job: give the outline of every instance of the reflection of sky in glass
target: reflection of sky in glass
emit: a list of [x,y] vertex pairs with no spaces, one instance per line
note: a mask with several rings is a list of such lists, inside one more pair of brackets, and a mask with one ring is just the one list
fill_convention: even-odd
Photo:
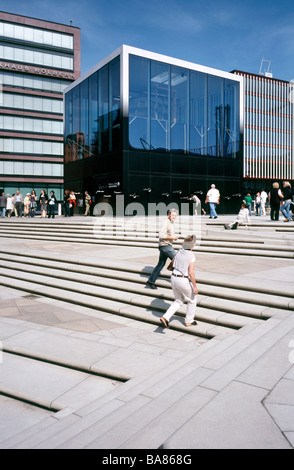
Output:
[[139,149],[150,150],[173,151],[185,153],[206,154],[213,156],[225,156],[234,157],[238,149],[239,131],[239,83],[216,76],[210,75],[131,55],[130,60],[130,76],[129,139],[131,147]]

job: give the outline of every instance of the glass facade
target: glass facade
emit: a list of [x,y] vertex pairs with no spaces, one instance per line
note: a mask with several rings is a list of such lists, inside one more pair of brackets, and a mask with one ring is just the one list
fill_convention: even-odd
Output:
[[118,191],[124,194],[126,203],[140,197],[139,203],[158,202],[165,198],[187,199],[194,191],[206,192],[212,183],[216,183],[224,196],[239,192],[242,172],[241,91],[242,80],[229,73],[216,71],[173,59],[167,58],[126,46],[122,47],[92,71],[65,90],[65,185],[77,191],[89,191],[96,199],[108,197],[107,201],[113,202]]
[[63,135],[63,121],[59,120],[60,121],[55,120],[35,118],[24,117],[4,115],[0,115],[0,129],[7,131],[33,132],[44,134],[50,134]]
[[171,152],[234,158],[239,150],[240,130],[240,124],[239,117],[240,113],[239,102],[240,86],[238,82],[167,64],[136,56],[130,54],[129,76],[130,74],[129,101],[129,142],[132,149]]
[[120,149],[120,60],[117,58],[96,72],[76,86],[65,95],[65,162],[72,162],[87,158],[100,156]]
[[0,71],[0,81],[4,86],[8,86],[26,89],[33,89],[42,91],[46,91],[58,93],[63,93],[64,89],[68,86],[68,82],[55,78],[36,77],[36,76],[28,74],[8,72],[6,71]]
[[7,22],[0,21],[0,36],[4,38],[8,38],[18,40],[25,41],[42,45],[52,46],[67,49],[73,49],[73,36],[70,34],[64,34],[50,30],[46,30],[39,28],[31,26],[25,26],[21,24],[15,24]]
[[63,144],[60,142],[49,141],[45,141],[34,139],[6,138],[0,137],[0,159],[1,157],[1,153],[19,154],[28,155],[32,154],[48,156],[58,156],[63,155]]
[[0,161],[0,173],[9,174],[15,176],[15,175],[22,176],[20,175],[29,176],[44,176],[59,177],[63,177],[63,164],[56,164],[36,162],[9,161],[8,161]]
[[8,93],[3,93],[2,102],[2,106],[5,108],[12,108],[30,111],[35,111],[47,113],[51,113],[62,114],[63,110],[63,103],[60,99],[56,99],[46,98],[28,95],[24,95],[7,92]]
[[50,53],[43,52],[38,50],[28,49],[6,46],[0,44],[0,55],[3,60],[18,62],[56,68],[72,71],[73,69],[73,58],[68,56]]

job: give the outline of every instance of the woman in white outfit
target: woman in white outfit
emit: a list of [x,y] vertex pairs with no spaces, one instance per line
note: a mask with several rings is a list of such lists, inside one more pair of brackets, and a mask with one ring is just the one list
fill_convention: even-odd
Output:
[[173,270],[171,278],[171,282],[175,300],[166,312],[160,319],[161,322],[164,327],[168,327],[170,319],[185,302],[187,303],[185,322],[185,326],[198,325],[194,318],[197,300],[196,296],[198,292],[196,284],[194,268],[195,262],[195,257],[191,250],[195,247],[196,239],[195,234],[185,238],[181,249],[177,253],[173,262]]

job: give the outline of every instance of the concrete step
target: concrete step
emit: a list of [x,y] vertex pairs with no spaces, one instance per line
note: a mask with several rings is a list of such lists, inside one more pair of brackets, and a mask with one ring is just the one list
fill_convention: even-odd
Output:
[[[226,386],[271,350],[278,337],[283,337],[291,325],[293,329],[293,316],[286,325],[274,320],[262,325],[258,326],[250,336],[241,336],[220,354],[215,354],[210,359],[205,355],[197,360],[186,369],[186,375],[174,372],[170,380],[166,377],[154,386],[144,391],[144,396],[150,399],[142,407],[126,416],[121,408],[121,413],[114,413],[101,423],[106,425],[102,432],[98,424],[87,429],[65,442],[58,444],[60,448],[69,449],[78,446],[89,449],[106,448],[122,448],[126,449],[139,448],[159,448],[164,443],[165,447],[172,448],[186,447],[183,442],[185,437],[195,445],[193,437],[193,427],[190,422],[204,406],[213,401],[218,391]],[[186,434],[181,431],[187,427]],[[266,388],[263,393],[267,393]]]
[[[124,267],[118,264],[116,269],[109,269],[102,264],[98,267],[90,266],[85,262],[84,266],[73,262],[64,264],[60,259],[57,261],[39,257],[18,255],[0,252],[0,266],[26,272],[33,270],[41,275],[48,273],[50,277],[71,280],[78,279],[81,283],[97,285],[103,287],[110,287],[111,279],[119,280],[119,286],[115,283],[111,284],[112,289],[134,292],[140,294],[157,298],[163,298],[162,293],[162,289],[164,289],[164,298],[172,301],[173,297],[168,281],[170,277],[170,273],[163,279],[159,279],[158,285],[162,288],[160,292],[145,289],[145,285],[148,273],[144,274],[141,270],[125,271],[121,269]],[[263,306],[269,309],[293,309],[294,305],[293,298],[288,295],[287,289],[280,294],[278,290],[274,295],[270,289],[268,292],[261,293],[253,291],[249,288],[243,290],[239,287],[229,287],[221,284],[217,285],[218,279],[209,279],[209,283],[205,280],[205,276],[200,279],[201,280],[197,281],[199,293],[198,302],[198,306],[203,305],[209,306],[209,301],[214,309],[215,303],[214,298],[220,299],[225,302],[224,307],[232,301],[242,302],[246,304],[254,304]],[[271,311],[264,308],[260,309],[255,313],[254,307],[245,310],[249,316],[268,318],[272,315]],[[226,310],[226,308],[222,309],[219,303],[219,310]],[[128,262],[126,267],[131,268]],[[237,312],[234,307],[232,311]]]
[[89,372],[55,364],[42,360],[38,357],[26,357],[22,355],[4,351],[3,354],[3,361],[1,365],[0,386],[0,393],[6,396],[44,408],[56,412],[69,407],[73,412],[97,398],[111,391],[114,387],[119,386],[121,382],[112,378],[103,377]]
[[[122,231],[112,231],[114,230],[94,232],[93,229],[84,229],[74,230],[70,227],[70,238],[74,241],[81,243],[97,243],[103,241],[108,242],[112,240],[119,242],[134,242],[143,244],[145,246],[158,246],[158,234],[147,234]],[[219,237],[201,237],[201,245],[196,248],[196,252],[202,249],[210,248],[227,247],[231,249],[238,249],[263,250],[288,253],[291,249],[293,245],[293,241],[282,240],[279,246],[268,241],[241,239],[235,240],[228,235],[227,239],[220,240]],[[9,233],[12,237],[21,236],[32,234],[36,237],[41,235],[48,234],[59,241],[68,241],[69,237],[69,232],[68,228],[60,227],[32,227],[14,226],[14,231],[12,235],[10,230],[0,228],[0,236]],[[179,238],[179,242],[174,243],[175,248],[180,248],[183,238]]]
[[[214,383],[214,375],[218,375],[222,368],[229,371],[231,362],[233,367],[229,378],[236,377],[273,347],[277,335],[284,335],[287,324],[280,328],[277,320],[270,321],[256,327],[252,335],[237,332],[221,341],[212,340],[201,347],[195,352],[177,362],[176,368],[173,363],[164,370],[130,387],[127,391],[122,389],[132,384],[125,384],[113,391],[111,399],[103,397],[84,409],[77,411],[78,420],[71,422],[69,416],[64,419],[68,424],[61,422],[42,430],[37,434],[32,431],[23,434],[22,441],[18,441],[17,448],[58,448],[62,449],[89,448],[124,449],[145,448],[159,448],[164,442],[168,447],[171,437],[179,447],[178,430],[184,429],[198,412],[215,398],[217,391],[205,384]],[[250,345],[252,346],[251,352],[247,353]],[[261,344],[261,349],[254,346]]]
[[[99,226],[82,225],[77,228],[76,226],[61,224],[55,224],[54,220],[52,224],[38,223],[31,223],[27,222],[21,223],[2,223],[0,226],[0,236],[4,237],[8,235],[13,238],[24,238],[29,233],[31,239],[36,240],[43,239],[45,233],[50,234],[51,241],[84,243],[99,245],[103,244],[108,245],[133,246],[134,241],[139,247],[156,247],[158,242],[158,231],[145,233],[143,230],[134,230],[130,231],[119,228],[114,230],[114,227],[109,226],[106,230]],[[291,240],[282,240],[278,245],[266,240],[253,240],[249,238],[237,241],[233,238],[231,233],[226,234],[222,234],[222,239],[202,236],[201,244],[195,248],[195,252],[209,252],[244,255],[288,258],[292,259],[294,255],[292,248]],[[181,239],[175,243],[175,248],[180,247]]]
[[[57,278],[60,289],[82,294],[91,294],[97,297],[124,302],[136,307],[152,308],[159,311],[165,311],[167,307],[165,301],[173,302],[173,296],[169,285],[164,284],[155,292],[145,288],[145,279],[137,273],[136,275],[123,272],[124,280],[118,275],[118,271],[100,268],[96,274],[91,267],[91,274],[87,274],[90,270],[87,266],[82,274],[80,265],[66,265],[66,270],[63,263],[48,260],[44,263],[39,259],[1,253],[0,266],[6,276],[17,279],[27,277],[17,273],[28,273],[32,281],[36,284],[55,287]],[[241,290],[202,285],[199,283],[199,289],[197,315],[198,320],[219,324],[234,328],[241,327],[250,322],[248,318],[243,317],[262,319],[268,318],[277,313],[279,308],[286,309],[291,308],[292,299],[288,297],[280,297],[269,295],[252,293],[248,304],[249,295]],[[184,316],[184,309],[181,309],[178,314]],[[131,309],[135,314],[136,308]],[[257,304],[254,302],[257,297]]]
[[[18,448],[22,449],[37,448],[58,448],[71,439],[78,439],[78,448],[83,441],[87,445],[94,437],[113,425],[113,418],[125,419],[133,412],[143,407],[149,400],[143,402],[137,399],[148,389],[150,396],[161,392],[162,384],[166,383],[168,387],[189,375],[197,360],[202,357],[212,358],[224,351],[238,339],[239,334],[229,336],[220,341],[216,339],[212,339],[196,349],[189,352],[181,358],[172,361],[152,374],[134,378],[116,387],[106,395],[102,396],[78,410],[73,414],[67,409],[54,414],[52,418],[45,419],[36,426],[32,426],[11,438],[0,444],[0,448]],[[56,356],[55,347],[53,341],[47,341],[47,359],[54,360]],[[33,342],[28,342],[26,354],[36,355],[36,351],[33,347]],[[107,424],[107,417],[111,417],[111,421]],[[135,399],[135,407],[131,406]],[[98,426],[98,433],[95,431]]]
[[[144,266],[142,264],[133,262],[129,263],[122,260],[118,262],[112,259],[100,258],[94,258],[87,256],[77,256],[63,255],[59,253],[47,252],[45,256],[43,251],[33,250],[22,250],[21,255],[14,252],[8,249],[0,248],[0,258],[8,260],[20,261],[26,264],[38,265],[48,267],[60,268],[67,271],[73,266],[76,273],[89,273],[108,278],[114,278],[124,280],[128,280],[145,284],[146,280],[153,268]],[[251,292],[255,294],[265,294],[274,299],[285,297],[288,303],[290,285],[284,281],[280,282],[276,281],[274,290],[266,279],[260,278],[256,282],[256,279],[244,278],[239,278],[235,276],[222,274],[221,276],[206,271],[204,272],[197,272],[197,282],[204,285],[232,289],[232,292],[240,291],[245,292]],[[157,285],[166,287],[166,281],[171,277],[168,271],[163,271]],[[250,302],[250,295],[245,301]],[[293,304],[289,304],[289,308],[293,308]]]
[[[108,278],[101,276],[77,273],[71,268],[70,272],[63,270],[28,264],[24,264],[0,260],[0,268],[4,269],[3,273],[8,277],[16,278],[23,277],[21,274],[15,275],[15,273],[27,273],[34,283],[54,287],[57,279],[59,288],[72,291],[76,293],[85,293],[83,287],[87,286],[86,292],[91,291],[92,295],[102,298],[125,302],[136,306],[128,309],[129,312],[133,311],[136,316],[137,307],[153,308],[163,312],[167,309],[166,301],[172,303],[173,295],[169,286],[160,288],[155,293],[139,283],[137,279],[120,280],[119,283],[113,281],[116,277]],[[242,301],[247,295],[242,296],[242,292],[234,292],[235,298],[231,301],[229,289],[219,288],[217,294],[217,289],[211,288],[215,297],[206,297],[199,286],[198,304],[195,318],[200,321],[226,326],[230,328],[239,328],[245,325],[256,321],[256,319],[262,320],[277,314],[280,307],[288,309],[290,299],[283,297],[279,303],[277,299],[267,299],[267,296],[263,295],[264,304],[254,305],[254,295],[250,303]],[[182,308],[177,313],[184,318],[186,309]],[[34,266],[34,274],[30,275]],[[78,282],[71,280],[78,278]],[[62,281],[68,281],[65,285]]]
[[[19,274],[13,269],[0,268],[0,285],[7,286],[37,295],[56,299],[89,307],[95,310],[103,311],[145,322],[161,325],[159,318],[166,310],[168,306],[164,299],[160,299],[150,300],[150,297],[146,295],[139,295],[132,292],[125,292],[83,283],[79,282],[58,279],[58,287],[56,287],[56,280],[50,276],[40,275],[29,273],[29,280],[19,279]],[[221,313],[217,313],[213,310],[197,308],[195,317],[198,322],[197,327],[185,327],[183,319],[185,312],[185,308],[181,308],[177,313],[174,320],[170,324],[170,328],[179,331],[195,335],[210,338],[216,335],[230,333],[230,329],[235,328],[239,328],[251,322],[256,323],[261,320]]]

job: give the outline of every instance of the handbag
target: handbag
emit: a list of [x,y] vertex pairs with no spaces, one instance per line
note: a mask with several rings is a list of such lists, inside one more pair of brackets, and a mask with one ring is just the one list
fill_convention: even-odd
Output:
[[175,258],[174,257],[167,267],[168,272],[169,271],[173,271],[173,267],[174,261]]

